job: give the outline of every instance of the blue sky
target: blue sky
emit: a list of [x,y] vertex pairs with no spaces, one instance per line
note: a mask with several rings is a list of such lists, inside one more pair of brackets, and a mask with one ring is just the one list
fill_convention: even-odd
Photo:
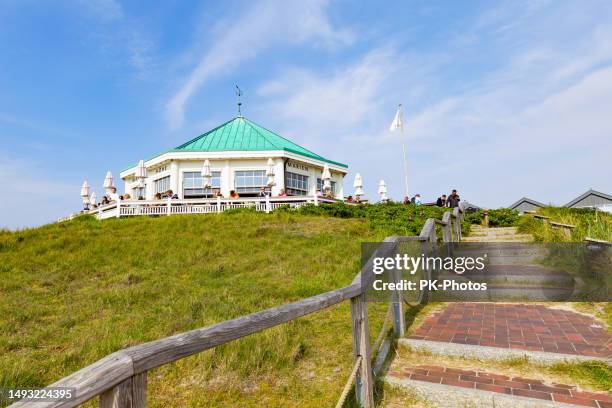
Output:
[[86,178],[100,194],[105,172],[110,169],[116,175],[128,165],[186,141],[236,115],[234,83],[244,89],[244,116],[322,155],[350,165],[351,172],[344,188],[351,189],[354,172],[361,172],[368,197],[375,198],[378,180],[385,179],[391,196],[399,200],[403,194],[400,135],[387,131],[399,101],[404,104],[411,193],[420,192],[427,202],[455,187],[470,202],[491,207],[505,206],[523,196],[562,205],[590,187],[612,194],[612,3],[608,1],[399,1],[395,2],[327,1],[229,1],[223,2],[84,0],[53,1],[0,0],[0,172],[5,198],[0,201],[0,227],[16,228],[46,223],[80,208],[79,189]]

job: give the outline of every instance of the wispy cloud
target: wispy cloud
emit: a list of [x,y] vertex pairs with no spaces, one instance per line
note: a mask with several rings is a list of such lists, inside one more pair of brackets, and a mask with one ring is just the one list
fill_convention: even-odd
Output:
[[217,35],[211,42],[212,46],[208,49],[167,104],[167,117],[170,127],[176,129],[183,124],[186,106],[190,98],[206,81],[221,73],[234,70],[238,64],[255,57],[264,50],[283,44],[315,43],[325,45],[350,42],[353,36],[347,31],[333,28],[325,12],[328,5],[328,0],[315,0],[295,2],[280,2],[269,0],[257,1],[239,17],[233,18],[230,28]]

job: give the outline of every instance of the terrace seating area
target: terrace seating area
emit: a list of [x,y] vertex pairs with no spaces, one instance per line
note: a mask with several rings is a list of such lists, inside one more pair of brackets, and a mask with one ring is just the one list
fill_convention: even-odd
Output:
[[[180,214],[200,214],[217,213],[232,209],[247,208],[253,208],[257,211],[269,213],[283,206],[294,208],[307,204],[332,203],[338,200],[315,196],[290,196],[286,197],[251,197],[232,199],[219,197],[215,198],[181,199],[143,200],[119,200],[81,213],[94,215],[99,219],[104,219],[131,216],[166,216]],[[73,214],[57,221],[63,221],[71,219],[80,214]]]

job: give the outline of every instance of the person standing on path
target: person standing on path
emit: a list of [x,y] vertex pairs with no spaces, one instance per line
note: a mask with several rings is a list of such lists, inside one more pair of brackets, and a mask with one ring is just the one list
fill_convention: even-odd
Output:
[[447,199],[446,204],[446,206],[450,208],[454,208],[459,206],[460,198],[458,194],[456,189],[453,189],[452,192]]

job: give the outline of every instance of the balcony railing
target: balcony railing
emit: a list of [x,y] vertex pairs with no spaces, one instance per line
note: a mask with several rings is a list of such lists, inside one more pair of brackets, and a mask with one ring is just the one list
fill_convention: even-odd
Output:
[[283,206],[288,206],[292,208],[296,208],[306,204],[332,203],[338,200],[314,196],[291,196],[285,197],[241,198],[234,199],[220,198],[178,199],[146,200],[122,200],[98,207],[84,212],[95,216],[99,219],[140,215],[155,216],[163,216],[179,214],[202,214],[223,212],[230,209],[253,208],[257,211],[266,212],[271,212]]

